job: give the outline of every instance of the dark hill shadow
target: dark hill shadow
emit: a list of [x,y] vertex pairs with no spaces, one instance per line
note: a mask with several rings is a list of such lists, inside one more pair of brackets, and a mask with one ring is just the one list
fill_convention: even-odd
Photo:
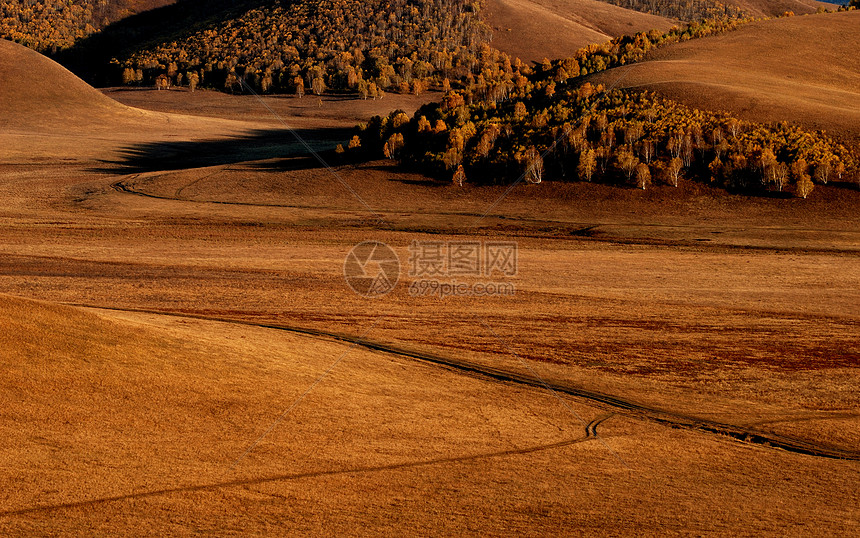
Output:
[[95,172],[120,173],[136,173],[206,167],[250,161],[275,160],[270,163],[260,166],[283,170],[293,170],[323,166],[308,148],[321,155],[326,162],[335,160],[334,148],[337,143],[348,139],[351,129],[256,130],[241,136],[195,141],[164,141],[140,143],[123,148],[119,160],[103,161],[104,166],[91,170]]
[[119,67],[110,65],[111,58],[122,58],[136,50],[179,39],[182,35],[211,26],[225,20],[232,19],[257,6],[271,4],[271,0],[180,0],[174,4],[151,10],[123,19],[106,27],[99,32],[79,41],[70,48],[54,54],[52,58],[90,84],[97,87],[109,85],[116,81]]

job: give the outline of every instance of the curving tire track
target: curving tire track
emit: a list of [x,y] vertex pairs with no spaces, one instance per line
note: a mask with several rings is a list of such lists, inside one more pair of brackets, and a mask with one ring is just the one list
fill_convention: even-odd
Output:
[[245,487],[277,482],[293,481],[344,475],[367,474],[405,470],[438,465],[459,464],[488,459],[524,455],[558,449],[594,440],[595,436],[587,436],[558,442],[508,450],[406,462],[323,470],[276,475],[254,478],[238,479],[149,490],[133,493],[85,500],[0,511],[0,517],[21,516],[40,512],[86,508],[102,504],[142,499],[175,494],[204,492],[227,488]]
[[[410,211],[410,213],[420,215],[451,216],[481,219],[490,218],[510,223],[529,223],[534,225],[568,227],[561,236],[575,239],[626,245],[647,245],[652,244],[700,248],[704,245],[713,248],[735,251],[772,251],[787,252],[856,254],[856,250],[836,247],[791,247],[775,245],[767,245],[719,243],[709,244],[711,239],[678,239],[630,238],[605,231],[606,227],[612,227],[618,223],[606,222],[588,223],[520,216],[513,216],[457,211]],[[110,188],[119,193],[158,200],[227,206],[292,209],[312,209],[343,210],[344,208],[329,206],[248,202],[212,200],[195,200],[180,197],[181,191],[193,184],[217,173],[217,171],[191,182],[178,190],[174,196],[151,194],[135,188],[133,182],[143,174],[132,174],[110,184]],[[652,229],[674,229],[690,231],[714,232],[711,227],[695,224],[658,224],[638,223],[637,227]],[[402,214],[401,210],[374,210],[377,215],[391,215]],[[527,237],[546,237],[543,235],[522,231],[516,236]],[[830,231],[813,228],[803,228],[803,232],[815,232]],[[767,228],[747,226],[745,230]]]
[[[807,440],[760,430],[746,426],[730,424],[661,409],[641,404],[623,397],[590,390],[562,381],[541,380],[523,373],[496,368],[478,363],[414,350],[390,344],[322,330],[271,324],[264,324],[241,320],[177,312],[144,309],[103,307],[92,305],[68,303],[73,306],[103,310],[151,314],[235,324],[283,331],[353,344],[374,351],[431,364],[467,374],[495,381],[552,390],[590,403],[612,408],[615,412],[650,421],[668,427],[721,435],[743,442],[812,456],[856,461],[860,461],[860,451],[847,449]],[[596,426],[613,415],[607,415],[597,423],[593,421],[586,428],[587,435],[596,435]]]
[[602,415],[596,418],[586,425],[585,432],[587,438],[596,438],[598,434],[597,433],[597,427],[601,424],[615,415],[615,413],[607,413],[609,414]]

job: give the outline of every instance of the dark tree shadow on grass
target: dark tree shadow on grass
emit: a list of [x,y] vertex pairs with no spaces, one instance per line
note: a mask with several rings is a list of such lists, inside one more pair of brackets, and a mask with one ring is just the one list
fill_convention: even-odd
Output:
[[326,164],[337,165],[337,157],[332,148],[348,139],[351,129],[256,130],[244,135],[196,141],[160,141],[135,144],[122,149],[119,159],[102,161],[103,166],[93,169],[94,172],[130,174],[166,170],[175,170],[232,164],[250,161],[270,161],[257,166],[277,170],[294,170],[324,166],[312,153],[312,149]]
[[248,10],[268,2],[264,0],[180,0],[174,4],[151,10],[120,20],[77,42],[70,48],[56,53],[53,58],[92,85],[99,87],[114,84],[120,68],[111,64],[111,59],[127,57],[136,50],[151,47],[157,44],[177,40],[191,32],[202,30],[239,16]]

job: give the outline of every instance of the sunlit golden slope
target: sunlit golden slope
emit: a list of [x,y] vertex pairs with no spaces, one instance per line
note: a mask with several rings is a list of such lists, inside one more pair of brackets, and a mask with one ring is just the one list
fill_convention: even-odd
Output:
[[258,126],[242,122],[147,111],[121,104],[93,88],[62,66],[39,53],[7,40],[0,40],[0,145],[3,163],[40,161],[50,157],[79,160],[115,158],[118,149],[142,140],[183,140],[192,137],[223,137],[245,132]]
[[487,6],[488,21],[493,29],[493,46],[512,55],[528,61],[539,61],[544,58],[556,58],[570,56],[580,48],[593,43],[603,43],[616,36],[650,30],[655,28],[665,30],[673,26],[674,22],[665,18],[625,9],[597,0],[491,0]]
[[132,110],[106,97],[60,65],[35,51],[6,40],[0,40],[0,93],[0,129],[26,129],[32,127],[49,127],[65,124],[84,125],[99,121],[134,116]]
[[787,12],[792,12],[797,15],[813,13],[820,7],[830,10],[835,10],[838,6],[834,4],[825,2],[821,2],[814,0],[730,0],[729,2],[725,2],[739,7],[749,14],[756,17],[773,17],[780,16]]
[[723,35],[684,42],[656,51],[646,61],[600,73],[594,78],[609,85],[619,82],[620,87],[652,89],[694,107],[728,110],[750,120],[763,121],[790,121],[856,138],[860,132],[860,46],[860,11],[784,18],[753,23]]

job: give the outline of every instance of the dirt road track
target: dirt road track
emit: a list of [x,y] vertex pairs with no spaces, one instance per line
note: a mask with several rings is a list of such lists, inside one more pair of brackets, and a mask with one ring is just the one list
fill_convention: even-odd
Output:
[[0,512],[0,517],[22,515],[40,512],[85,507],[106,503],[147,498],[178,493],[191,493],[224,488],[250,486],[268,483],[315,478],[320,477],[393,471],[434,465],[458,463],[490,458],[522,455],[560,448],[596,439],[596,425],[609,417],[601,417],[588,425],[587,429],[591,428],[586,436],[554,443],[504,451],[400,463],[298,473],[226,481],[153,490],[130,494],[60,504],[39,506]]
[[585,426],[585,436],[553,443],[501,451],[391,464],[306,472],[218,482],[152,490],[129,494],[59,504],[38,506],[0,512],[0,517],[23,515],[41,512],[86,507],[107,503],[154,497],[178,493],[191,493],[216,489],[257,485],[273,482],[279,482],[340,475],[359,474],[401,470],[427,466],[460,463],[483,459],[521,455],[561,448],[597,439],[597,427],[614,415],[606,414],[596,418]]
[[[499,224],[522,223],[535,227],[519,230],[514,236],[519,237],[531,237],[546,238],[548,229],[562,238],[634,245],[655,245],[700,248],[706,245],[709,250],[794,252],[856,255],[858,250],[854,248],[815,246],[806,245],[799,247],[780,245],[733,244],[729,242],[714,242],[713,235],[706,238],[676,239],[644,237],[628,238],[613,231],[613,227],[626,226],[622,223],[569,221],[557,219],[461,211],[423,210],[410,210],[408,214],[417,215],[448,216],[472,220],[461,228],[452,230],[452,233],[472,233],[483,228],[482,221],[493,221],[493,224],[483,223],[491,227]],[[181,197],[181,192],[190,186],[226,169],[226,165],[221,169],[202,176],[177,189],[173,196],[148,193],[135,187],[134,182],[143,174],[132,174],[110,184],[109,188],[118,193],[157,200],[226,206],[262,208],[307,209],[340,211],[342,207],[314,205],[206,200],[197,200]],[[715,229],[713,225],[690,224],[637,223],[636,227],[658,231],[682,231],[700,235],[724,233],[726,229]],[[397,226],[384,220],[387,216],[403,214],[403,210],[374,209],[375,215],[382,220],[376,221],[377,227],[407,231],[427,231],[423,228],[414,229],[407,226]],[[825,233],[832,231],[824,228],[805,227],[794,232]],[[743,225],[745,231],[752,230],[767,231],[773,228]],[[161,173],[148,176],[156,179]]]
[[413,350],[390,344],[332,332],[289,326],[257,323],[235,319],[167,311],[103,307],[80,304],[69,304],[73,306],[101,310],[139,313],[169,316],[235,324],[283,331],[354,344],[366,349],[436,365],[467,374],[497,381],[547,389],[609,408],[615,412],[651,421],[668,427],[699,431],[727,436],[742,442],[764,446],[812,456],[856,461],[860,461],[860,451],[841,448],[737,425],[723,423],[698,417],[671,412],[640,404],[622,397],[589,390],[564,382],[540,379],[521,373],[495,368],[477,363]]

